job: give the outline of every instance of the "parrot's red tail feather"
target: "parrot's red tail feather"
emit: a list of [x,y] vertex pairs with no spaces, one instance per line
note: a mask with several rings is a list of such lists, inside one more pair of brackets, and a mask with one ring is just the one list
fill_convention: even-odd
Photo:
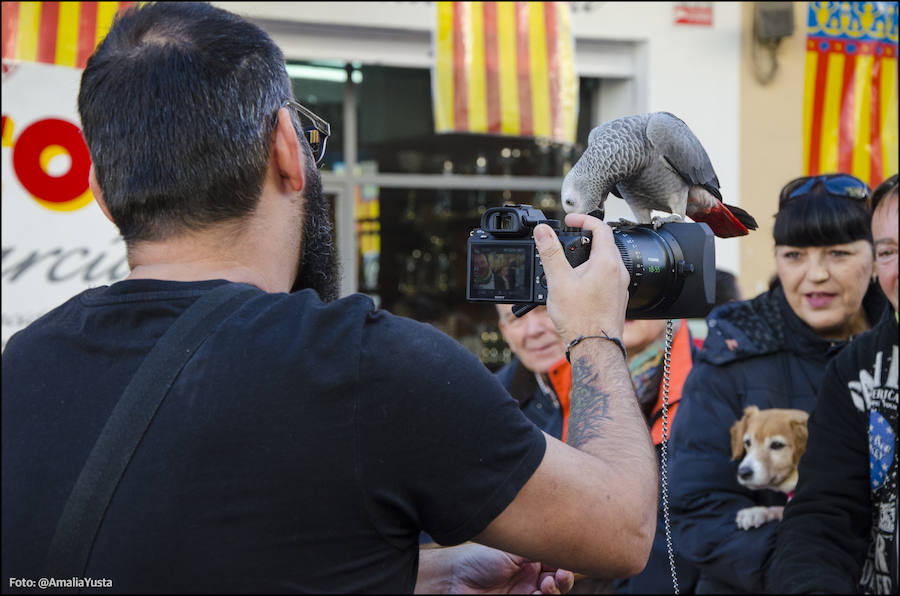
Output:
[[724,204],[725,208],[730,211],[733,216],[743,225],[750,230],[756,230],[758,227],[756,220],[747,212],[739,207],[732,205]]
[[[726,238],[746,235],[750,232],[747,227],[727,208],[722,204],[721,204],[707,211],[697,211],[689,215],[696,222],[701,222],[706,223],[717,237]],[[753,229],[755,229],[755,220],[753,220]],[[741,209],[743,214],[749,215]]]

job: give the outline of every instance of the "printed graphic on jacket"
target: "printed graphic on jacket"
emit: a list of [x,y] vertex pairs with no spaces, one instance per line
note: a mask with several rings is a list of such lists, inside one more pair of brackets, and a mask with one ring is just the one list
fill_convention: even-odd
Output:
[[871,489],[873,508],[872,537],[860,581],[861,588],[867,593],[893,593],[889,559],[896,557],[897,539],[897,476],[896,433],[898,397],[898,346],[894,344],[889,358],[885,359],[885,351],[878,351],[872,371],[860,369],[859,379],[848,384],[855,407],[863,413],[868,412],[869,424],[868,428]]

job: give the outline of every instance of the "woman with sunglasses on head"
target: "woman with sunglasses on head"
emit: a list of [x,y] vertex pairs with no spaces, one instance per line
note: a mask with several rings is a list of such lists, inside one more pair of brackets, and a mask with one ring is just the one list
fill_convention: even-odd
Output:
[[878,322],[886,310],[886,302],[873,278],[873,245],[868,204],[869,189],[863,181],[844,173],[794,179],[782,189],[774,229],[777,281],[770,290],[750,300],[726,304],[713,310],[707,318],[709,334],[684,386],[677,420],[673,423],[669,479],[674,548],[700,569],[697,593],[763,592],[766,566],[775,544],[776,521],[742,530],[735,521],[738,511],[749,507],[785,505],[785,494],[769,490],[750,490],[737,482],[737,462],[733,461],[729,430],[747,407],[800,409],[812,413],[826,364],[843,345]]
[[876,258],[876,272],[880,286],[890,301],[893,313],[868,332],[858,337],[828,365],[816,408],[808,423],[809,437],[806,451],[800,463],[796,495],[785,509],[767,582],[774,593],[811,592],[896,594],[898,589],[898,505],[896,440],[898,393],[898,256],[898,175],[894,175],[877,187],[872,196],[872,226]]

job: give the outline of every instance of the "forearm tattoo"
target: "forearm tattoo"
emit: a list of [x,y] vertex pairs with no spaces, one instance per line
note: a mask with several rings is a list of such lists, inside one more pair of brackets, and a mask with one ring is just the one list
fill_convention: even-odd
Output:
[[577,448],[601,436],[601,424],[605,421],[612,420],[609,410],[609,394],[600,387],[599,375],[590,360],[586,358],[578,358],[573,369],[573,382],[571,390],[570,416],[566,442],[572,446]]

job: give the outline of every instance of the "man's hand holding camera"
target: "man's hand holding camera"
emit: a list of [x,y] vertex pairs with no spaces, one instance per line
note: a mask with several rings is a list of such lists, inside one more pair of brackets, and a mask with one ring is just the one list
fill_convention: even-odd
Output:
[[537,225],[534,230],[534,240],[542,262],[548,285],[547,308],[563,340],[567,343],[580,335],[598,335],[604,332],[618,338],[622,333],[628,299],[629,276],[614,242],[611,228],[602,221],[589,215],[569,214],[565,220],[566,225],[591,231],[593,236],[591,253],[589,259],[574,269],[570,266],[554,231],[546,224]]

